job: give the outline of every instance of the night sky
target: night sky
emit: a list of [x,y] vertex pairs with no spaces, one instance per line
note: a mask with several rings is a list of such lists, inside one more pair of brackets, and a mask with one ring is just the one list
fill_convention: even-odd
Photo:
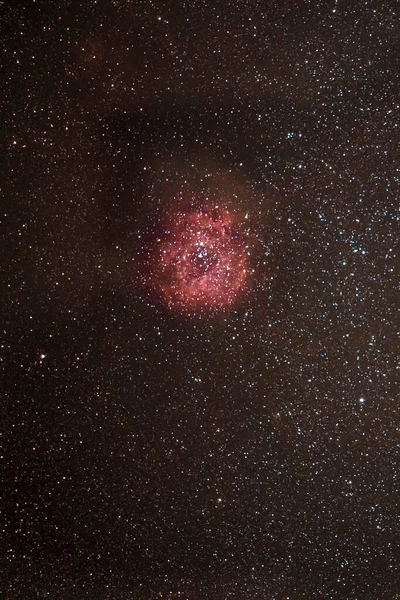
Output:
[[400,171],[399,134],[400,61],[399,6],[395,1],[122,0],[52,1],[0,1],[0,49],[2,58],[0,187],[3,260],[1,306],[1,600],[315,600],[392,600],[400,598],[399,561],[399,425],[397,364],[399,197]]

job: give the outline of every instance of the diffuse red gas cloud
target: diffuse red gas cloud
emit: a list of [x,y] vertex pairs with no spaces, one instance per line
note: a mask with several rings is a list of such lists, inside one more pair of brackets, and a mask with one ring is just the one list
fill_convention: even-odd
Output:
[[167,209],[161,219],[161,226],[150,254],[150,267],[149,286],[164,305],[173,312],[187,314],[199,314],[219,312],[234,307],[248,288],[250,281],[249,251],[243,221],[238,213],[219,203],[208,201],[207,197],[197,196],[185,201],[181,200]]

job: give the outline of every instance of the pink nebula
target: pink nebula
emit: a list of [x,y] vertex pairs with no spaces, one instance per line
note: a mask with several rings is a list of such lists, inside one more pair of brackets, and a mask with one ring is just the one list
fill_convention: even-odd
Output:
[[240,222],[236,213],[228,210],[225,206],[215,204],[203,203],[183,211],[179,210],[168,216],[168,225],[158,239],[153,253],[150,284],[152,288],[167,307],[175,312],[190,313],[216,312],[233,306],[245,290],[249,277],[249,255],[245,237],[241,231]]

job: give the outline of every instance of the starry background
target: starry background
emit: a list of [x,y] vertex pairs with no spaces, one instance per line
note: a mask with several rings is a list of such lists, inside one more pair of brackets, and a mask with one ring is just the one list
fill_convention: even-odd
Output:
[[[2,272],[1,565],[0,597],[6,600],[39,599],[154,600],[158,598],[259,600],[340,599],[392,600],[400,597],[398,562],[398,389],[395,382],[399,163],[399,47],[398,4],[393,1],[264,1],[137,0],[0,2],[0,34],[2,61],[1,193],[4,267]],[[137,274],[144,240],[153,232],[171,187],[229,191],[246,213],[253,238],[254,289],[236,309],[214,318],[178,317],[150,299]]]

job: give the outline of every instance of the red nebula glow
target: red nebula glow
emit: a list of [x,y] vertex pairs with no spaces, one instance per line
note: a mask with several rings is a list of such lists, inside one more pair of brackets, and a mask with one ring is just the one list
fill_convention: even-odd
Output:
[[241,232],[239,216],[224,206],[204,202],[195,206],[191,205],[185,210],[178,210],[168,215],[167,224],[157,242],[153,253],[150,280],[151,287],[166,306],[175,312],[188,313],[214,312],[232,307],[246,288],[249,278],[249,255],[244,234]]

